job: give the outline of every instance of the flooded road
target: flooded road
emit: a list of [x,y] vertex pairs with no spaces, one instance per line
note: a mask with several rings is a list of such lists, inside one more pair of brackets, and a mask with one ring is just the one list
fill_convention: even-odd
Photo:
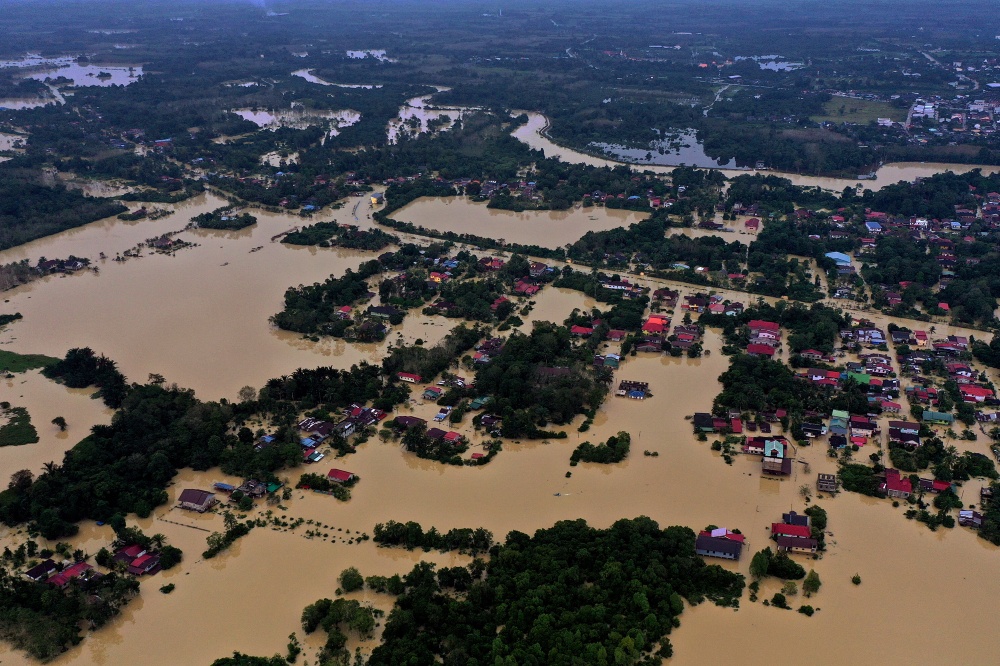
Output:
[[600,231],[627,226],[647,218],[649,213],[608,209],[601,207],[584,208],[577,207],[567,211],[533,211],[517,212],[487,208],[486,202],[476,202],[464,197],[421,198],[391,214],[394,219],[441,232],[466,233],[489,238],[501,239],[510,243],[533,244],[553,248],[574,242],[589,231]]

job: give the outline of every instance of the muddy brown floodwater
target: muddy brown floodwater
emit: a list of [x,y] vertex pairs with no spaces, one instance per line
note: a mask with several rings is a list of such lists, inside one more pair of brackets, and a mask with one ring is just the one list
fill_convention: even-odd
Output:
[[[691,360],[644,354],[626,358],[615,378],[648,381],[654,397],[641,401],[610,397],[600,409],[589,433],[578,433],[579,419],[567,429],[569,440],[505,442],[503,453],[485,467],[450,467],[422,460],[374,437],[345,459],[326,458],[315,471],[344,468],[362,477],[349,503],[297,490],[275,513],[325,524],[328,538],[305,539],[303,526],[292,532],[257,529],[214,560],[200,560],[207,534],[223,525],[220,515],[192,515],[170,508],[180,490],[230,479],[218,471],[181,471],[169,491],[172,501],[138,524],[149,533],[160,532],[186,552],[183,564],[144,582],[141,596],[117,619],[54,662],[61,665],[206,664],[235,650],[266,655],[283,652],[305,604],[334,593],[338,573],[349,565],[367,574],[406,573],[418,559],[460,564],[464,558],[375,548],[371,542],[348,543],[385,520],[417,520],[426,527],[487,527],[501,540],[509,530],[532,531],[562,519],[584,518],[601,528],[620,518],[647,515],[665,525],[722,525],[744,531],[750,543],[742,563],[723,565],[747,574],[751,553],[768,545],[768,526],[791,508],[804,509],[799,487],[814,484],[816,473],[836,471],[823,446],[798,448],[793,477],[783,481],[761,478],[759,459],[738,455],[731,466],[692,434],[686,415],[709,409],[728,359],[720,353],[721,336],[709,330],[705,338],[706,357]],[[242,385],[259,386],[267,379],[299,367],[381,360],[385,345],[358,346],[334,341],[313,343],[273,330],[265,318],[279,309],[284,288],[338,274],[371,254],[289,247],[268,241],[272,235],[302,223],[296,216],[257,212],[259,225],[241,232],[184,232],[181,237],[201,244],[171,256],[155,255],[125,262],[98,262],[100,273],[46,279],[4,294],[6,310],[21,311],[25,319],[10,325],[0,338],[6,349],[62,355],[70,346],[89,345],[117,360],[128,377],[141,381],[152,371],[197,390],[203,398],[232,397]],[[744,601],[739,612],[703,605],[685,612],[673,637],[676,664],[704,664],[723,654],[737,654],[750,663],[774,662],[776,639],[784,654],[801,653],[817,664],[907,663],[944,650],[961,665],[995,662],[993,606],[1000,595],[999,550],[962,528],[935,532],[906,519],[890,503],[847,494],[815,500],[829,511],[828,552],[818,561],[799,560],[819,573],[824,585],[813,599],[792,598],[794,607],[806,602],[820,609],[813,618]],[[53,459],[94,424],[111,418],[99,402],[46,381],[33,371],[0,384],[5,399],[28,408],[42,436],[42,443],[0,452],[0,476]],[[100,222],[3,253],[0,262],[23,257],[114,254],[163,231],[183,227],[191,215],[223,205],[218,196],[206,195],[177,206],[177,214],[155,222]],[[578,442],[603,440],[621,429],[633,434],[632,453],[623,464],[568,466],[570,454]],[[581,293],[547,287],[537,295],[529,318],[561,321],[571,310],[596,304]],[[454,322],[411,314],[401,328],[404,337],[437,341]],[[87,523],[72,543],[92,553],[110,540],[110,529]],[[398,411],[431,418],[438,406],[415,399]],[[472,204],[418,203],[446,218]],[[66,417],[71,430],[62,440],[49,422],[56,414]],[[30,664],[23,655],[0,647],[3,664]],[[981,481],[964,485],[964,502],[975,504]],[[310,661],[322,642],[314,635],[303,641]],[[351,220],[350,205],[319,219]],[[364,598],[387,610],[392,599],[371,593]],[[489,234],[515,241],[515,223],[502,222],[505,233]],[[762,585],[762,600],[778,590],[773,581]],[[172,595],[156,591],[167,582],[177,584]],[[471,435],[470,417],[454,428]],[[17,535],[0,531],[0,540],[10,543]],[[366,226],[367,201],[357,214]],[[864,579],[859,587],[849,581],[856,572]],[[301,469],[284,473],[294,483]],[[747,303],[746,294],[726,293]]]
[[490,238],[502,239],[509,243],[532,244],[553,248],[574,242],[588,231],[601,231],[630,225],[649,217],[648,213],[600,208],[574,208],[568,211],[533,211],[517,212],[487,208],[486,203],[474,202],[464,197],[420,198],[393,213],[394,219],[438,231],[470,234]]

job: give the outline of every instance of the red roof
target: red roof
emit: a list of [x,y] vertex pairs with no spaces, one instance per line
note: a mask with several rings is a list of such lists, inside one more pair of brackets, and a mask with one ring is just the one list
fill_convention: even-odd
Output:
[[483,458],[485,454],[479,453],[474,453],[471,455],[471,459],[477,460]]
[[790,536],[809,538],[811,537],[811,531],[809,527],[804,525],[792,525],[781,523],[772,523],[772,534]]
[[760,355],[770,357],[774,355],[775,351],[773,348],[768,345],[758,344],[750,344],[747,348],[747,353],[749,354]]
[[334,481],[343,482],[350,481],[354,477],[353,473],[338,469],[331,469],[328,473],[328,478]]
[[91,565],[85,562],[79,562],[67,568],[61,572],[49,578],[46,582],[63,588],[71,580],[78,577],[85,572],[92,569]]
[[155,557],[151,554],[146,554],[139,557],[132,562],[131,567],[140,568],[142,567],[152,559]]
[[975,386],[963,385],[959,387],[960,392],[966,395],[977,397],[992,397],[995,393],[991,390],[986,388]]
[[781,329],[778,323],[761,320],[751,320],[748,325],[751,330],[765,330],[777,332]]
[[593,328],[575,325],[570,328],[571,334],[575,335],[588,336],[593,333]]
[[741,434],[743,430],[742,420],[738,418],[731,419],[731,428],[734,434]]
[[446,433],[444,437],[445,440],[451,442],[457,441],[462,438],[460,433],[453,431],[449,431],[451,432]]
[[119,553],[133,559],[140,556],[140,555],[144,550],[140,545],[132,544],[120,550]]
[[396,374],[399,379],[406,380],[414,382],[421,382],[422,378],[420,375],[412,373],[400,372]]

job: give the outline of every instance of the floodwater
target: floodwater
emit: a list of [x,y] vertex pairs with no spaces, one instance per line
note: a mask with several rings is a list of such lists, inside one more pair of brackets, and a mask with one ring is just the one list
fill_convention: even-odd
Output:
[[[395,144],[403,136],[413,137],[432,132],[431,123],[436,124],[435,132],[448,131],[468,112],[473,109],[469,107],[449,106],[431,106],[433,93],[408,99],[401,108],[397,117],[389,121],[387,128],[388,143]],[[445,92],[448,88],[436,86],[438,92]]]
[[[6,378],[0,378],[0,395],[13,406],[27,409],[40,441],[34,444],[18,446],[0,447],[0,480],[5,483],[11,473],[26,468],[37,475],[44,463],[51,461],[60,462],[66,450],[88,435],[93,425],[110,423],[113,411],[105,407],[102,401],[90,399],[93,389],[70,389],[42,377],[38,369]],[[60,415],[67,421],[67,429],[62,433],[51,421]],[[8,325],[6,332],[17,335],[17,322]]]
[[18,134],[6,133],[0,132],[0,151],[9,151],[22,149],[27,136]]
[[[384,344],[358,345],[332,339],[315,343],[271,326],[267,318],[281,309],[285,288],[321,281],[373,257],[374,253],[292,246],[270,242],[270,237],[299,225],[331,218],[328,213],[305,221],[296,216],[253,210],[259,224],[237,232],[206,230],[184,231],[178,237],[200,245],[168,255],[143,252],[147,256],[122,262],[113,261],[115,255],[159,234],[182,229],[191,217],[225,205],[225,199],[205,193],[175,206],[156,205],[177,210],[175,215],[153,221],[124,222],[111,218],[0,253],[0,263],[73,255],[91,258],[101,273],[84,272],[64,277],[50,276],[4,293],[5,311],[21,312],[24,318],[0,333],[0,344],[13,351],[63,356],[70,347],[88,346],[115,359],[126,376],[135,381],[145,381],[149,373],[163,374],[168,380],[193,389],[204,399],[232,398],[243,385],[259,387],[267,380],[298,368],[334,364],[347,367],[362,360],[380,363],[386,345],[395,339],[395,332]],[[421,337],[433,344],[446,332],[444,327],[423,326],[418,316],[410,316],[398,329],[408,341]],[[100,251],[109,258],[99,261]]]
[[[503,453],[485,467],[451,467],[423,460],[375,437],[346,459],[327,458],[312,471],[344,468],[362,477],[347,504],[322,495],[294,492],[283,515],[328,524],[326,539],[305,539],[306,525],[290,533],[258,528],[217,559],[200,561],[207,533],[222,527],[219,515],[193,515],[163,507],[139,525],[149,533],[161,532],[186,552],[183,564],[144,583],[142,595],[119,618],[54,663],[112,665],[141,659],[148,664],[205,663],[236,650],[266,655],[283,651],[305,605],[335,591],[337,574],[349,565],[367,574],[406,573],[419,558],[453,565],[463,558],[383,549],[347,541],[384,520],[412,520],[441,529],[484,526],[501,539],[511,529],[531,532],[562,519],[583,518],[601,528],[622,517],[648,515],[664,525],[683,524],[698,530],[709,523],[742,530],[750,541],[742,562],[724,565],[747,574],[751,553],[768,545],[768,526],[786,510],[805,508],[798,488],[814,485],[816,473],[836,471],[823,446],[797,448],[794,477],[781,481],[761,478],[758,459],[738,455],[731,467],[695,437],[685,416],[709,409],[728,359],[720,353],[721,336],[709,330],[703,343],[710,354],[697,360],[642,353],[625,359],[614,380],[648,381],[654,396],[642,402],[609,396],[586,434],[568,426],[568,440],[505,443]],[[5,349],[61,355],[69,346],[88,345],[115,358],[129,378],[142,381],[150,371],[194,389],[204,398],[232,397],[242,385],[256,386],[293,368],[381,359],[385,346],[309,341],[273,330],[265,319],[279,308],[284,288],[342,272],[372,254],[331,249],[289,248],[268,239],[302,222],[295,215],[254,212],[260,223],[242,232],[183,232],[200,247],[118,263],[98,262],[100,273],[45,279],[5,294],[8,309],[25,315],[0,336]],[[906,662],[939,652],[942,639],[956,663],[993,663],[992,608],[1000,590],[997,549],[963,528],[934,532],[905,518],[887,502],[846,494],[818,501],[829,513],[828,551],[820,561],[799,560],[819,573],[824,586],[813,600],[790,599],[822,609],[812,618],[743,601],[738,612],[703,606],[685,612],[673,637],[677,664],[704,664],[722,651],[747,655],[753,664],[773,657],[775,634],[818,664]],[[43,438],[38,450],[0,451],[3,471],[40,465],[109,415],[99,403],[28,373],[2,385],[3,395],[28,408]],[[102,221],[0,254],[0,263],[24,257],[116,254],[155,234],[182,227],[190,216],[222,206],[222,199],[210,194],[176,205],[177,214],[158,221]],[[621,429],[633,434],[632,454],[622,464],[568,466],[572,450],[580,441],[602,441]],[[547,287],[534,297],[534,309],[525,319],[563,320],[573,308],[589,309],[596,303],[581,293]],[[403,212],[472,223],[455,229],[481,233],[493,216],[475,216],[470,202],[455,199],[448,203],[418,201]],[[913,632],[911,616],[900,609],[925,607],[928,599],[953,601],[963,611],[938,614],[938,632]],[[456,321],[410,314],[401,329],[404,338],[436,342]],[[200,473],[183,470],[169,490],[172,500],[185,487],[208,488],[214,480],[231,481],[216,470]],[[108,529],[86,524],[72,543],[92,553],[110,540]],[[396,412],[431,417],[438,407],[416,397]],[[49,422],[54,415],[65,415],[72,430],[61,440]],[[973,481],[962,490],[966,504],[975,503],[981,482]],[[524,242],[562,241],[562,234],[523,236]],[[514,241],[517,219],[510,215],[502,233]],[[367,593],[362,597],[388,609],[391,598]],[[310,660],[321,643],[315,635],[304,641]],[[22,654],[4,655],[4,663],[28,663]],[[470,416],[452,428],[471,435]],[[778,591],[772,581],[762,586],[762,599]],[[170,596],[156,590],[170,581],[178,586]],[[747,294],[716,290],[746,303]],[[938,335],[962,331],[938,325]],[[302,469],[284,473],[293,484]],[[855,572],[863,578],[861,587],[850,584]],[[677,283],[638,279],[653,286]],[[700,288],[680,285],[682,295]]]
[[354,89],[364,89],[368,90],[382,88],[382,84],[351,84],[335,83],[327,81],[317,76],[309,69],[301,69],[292,72],[292,75],[305,79],[308,82],[320,85]]
[[41,81],[60,78],[69,79],[74,87],[105,87],[113,85],[130,85],[143,75],[143,66],[118,66],[77,63],[77,56],[67,56],[55,58],[46,58],[38,54],[29,54],[17,60],[0,61],[0,69],[15,68],[25,70],[25,77]]
[[646,149],[625,147],[621,145],[595,142],[590,145],[598,151],[613,159],[642,166],[651,165],[676,166],[680,165],[704,168],[734,168],[733,159],[716,159],[707,155],[694,130],[679,130],[662,139],[651,142]]
[[341,129],[348,127],[360,121],[361,117],[360,113],[349,109],[338,111],[306,110],[299,108],[272,110],[244,108],[231,110],[232,113],[252,122],[262,129],[274,130],[280,127],[287,127],[295,129],[304,129],[311,126],[327,122],[329,130],[329,136],[336,136]]
[[488,208],[486,203],[473,202],[466,197],[425,198],[410,203],[393,214],[393,219],[440,231],[449,231],[505,240],[512,243],[533,244],[553,248],[576,241],[588,231],[599,231],[628,226],[648,217],[648,213],[595,207],[589,208],[576,207],[568,211],[535,211],[515,212]]
[[[1000,172],[1000,166],[912,162],[886,164],[878,170],[874,179],[864,180],[818,177],[774,171],[734,170],[740,173],[753,173],[772,174],[791,180],[794,184],[802,186],[815,186],[838,191],[848,186],[862,185],[870,189],[902,181],[909,181],[948,171],[964,173],[977,168],[988,174]],[[515,130],[511,135],[533,148],[544,151],[546,157],[554,157],[570,163],[613,167],[625,163],[586,154],[554,143],[545,133],[549,124],[545,116],[536,112],[514,111],[515,116],[526,112],[529,122]],[[663,173],[671,171],[674,167],[639,163],[630,165],[639,169]]]

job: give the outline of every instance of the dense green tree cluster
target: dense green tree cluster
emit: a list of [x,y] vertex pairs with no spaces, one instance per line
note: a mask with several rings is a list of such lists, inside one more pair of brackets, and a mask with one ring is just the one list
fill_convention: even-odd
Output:
[[332,276],[322,283],[290,288],[285,292],[283,310],[272,316],[271,321],[281,329],[302,333],[317,333],[324,334],[330,332],[339,320],[334,314],[340,306],[352,305],[366,298],[370,288],[367,280],[382,271],[382,266],[378,261],[372,260],[361,264],[357,271],[347,269],[342,277],[336,278]]
[[391,377],[400,372],[415,373],[428,380],[445,371],[465,353],[469,351],[488,332],[477,325],[470,327],[463,323],[457,326],[437,344],[429,348],[421,345],[405,345],[394,347],[390,354],[383,359],[382,365],[385,373]]
[[226,206],[213,211],[200,214],[190,219],[195,223],[202,228],[222,230],[239,230],[256,224],[257,218],[251,214],[245,212],[236,214],[232,211],[232,207]]
[[596,445],[586,442],[578,445],[571,456],[571,465],[575,465],[578,461],[608,464],[621,462],[628,456],[630,445],[630,435],[626,432],[620,432],[608,438],[607,442]]
[[741,327],[753,320],[763,320],[778,323],[792,332],[787,341],[791,351],[795,353],[808,349],[815,349],[826,352],[832,352],[840,330],[850,325],[850,319],[839,310],[817,303],[807,306],[800,303],[790,303],[786,301],[779,301],[774,304],[761,303],[747,308],[740,314],[733,316],[705,313],[699,318],[699,324],[721,328],[730,342],[746,342],[749,338],[743,335],[747,331],[741,331]]
[[597,381],[590,368],[592,360],[589,350],[574,348],[568,329],[546,322],[537,322],[529,335],[515,331],[506,342],[501,352],[476,374],[476,384],[479,392],[493,397],[492,407],[503,420],[503,433],[505,437],[540,436],[538,429],[550,423],[567,424],[575,415],[600,406],[608,387]]
[[464,554],[474,555],[488,551],[493,545],[493,533],[483,528],[453,528],[443,534],[433,527],[425,531],[419,523],[413,522],[401,523],[392,520],[375,525],[372,540],[379,545],[402,547],[410,550],[420,548],[426,551],[433,550],[444,552],[457,551]]
[[62,186],[49,186],[40,184],[32,172],[14,169],[6,165],[0,165],[0,250],[16,246],[38,238],[83,225],[104,218],[116,215],[128,209],[120,203],[112,200],[88,197],[79,191]]
[[95,385],[99,387],[99,394],[109,407],[116,408],[121,406],[129,391],[125,376],[118,370],[115,362],[103,355],[99,355],[89,348],[75,348],[68,351],[65,358],[43,369],[43,373],[47,378],[60,380],[71,388],[84,388]]
[[554,664],[588,663],[597,664],[644,664],[673,653],[667,635],[676,627],[685,602],[698,603],[707,598],[723,605],[735,605],[743,590],[743,578],[716,565],[706,565],[694,552],[695,535],[689,528],[671,527],[662,530],[649,518],[619,521],[605,530],[589,527],[583,520],[565,521],[531,535],[510,532],[504,545],[494,547],[484,580],[474,572],[470,589],[460,597],[444,591],[430,564],[421,563],[403,579],[406,587],[386,621],[382,644],[373,651],[369,664],[426,663],[443,660],[447,663]]

